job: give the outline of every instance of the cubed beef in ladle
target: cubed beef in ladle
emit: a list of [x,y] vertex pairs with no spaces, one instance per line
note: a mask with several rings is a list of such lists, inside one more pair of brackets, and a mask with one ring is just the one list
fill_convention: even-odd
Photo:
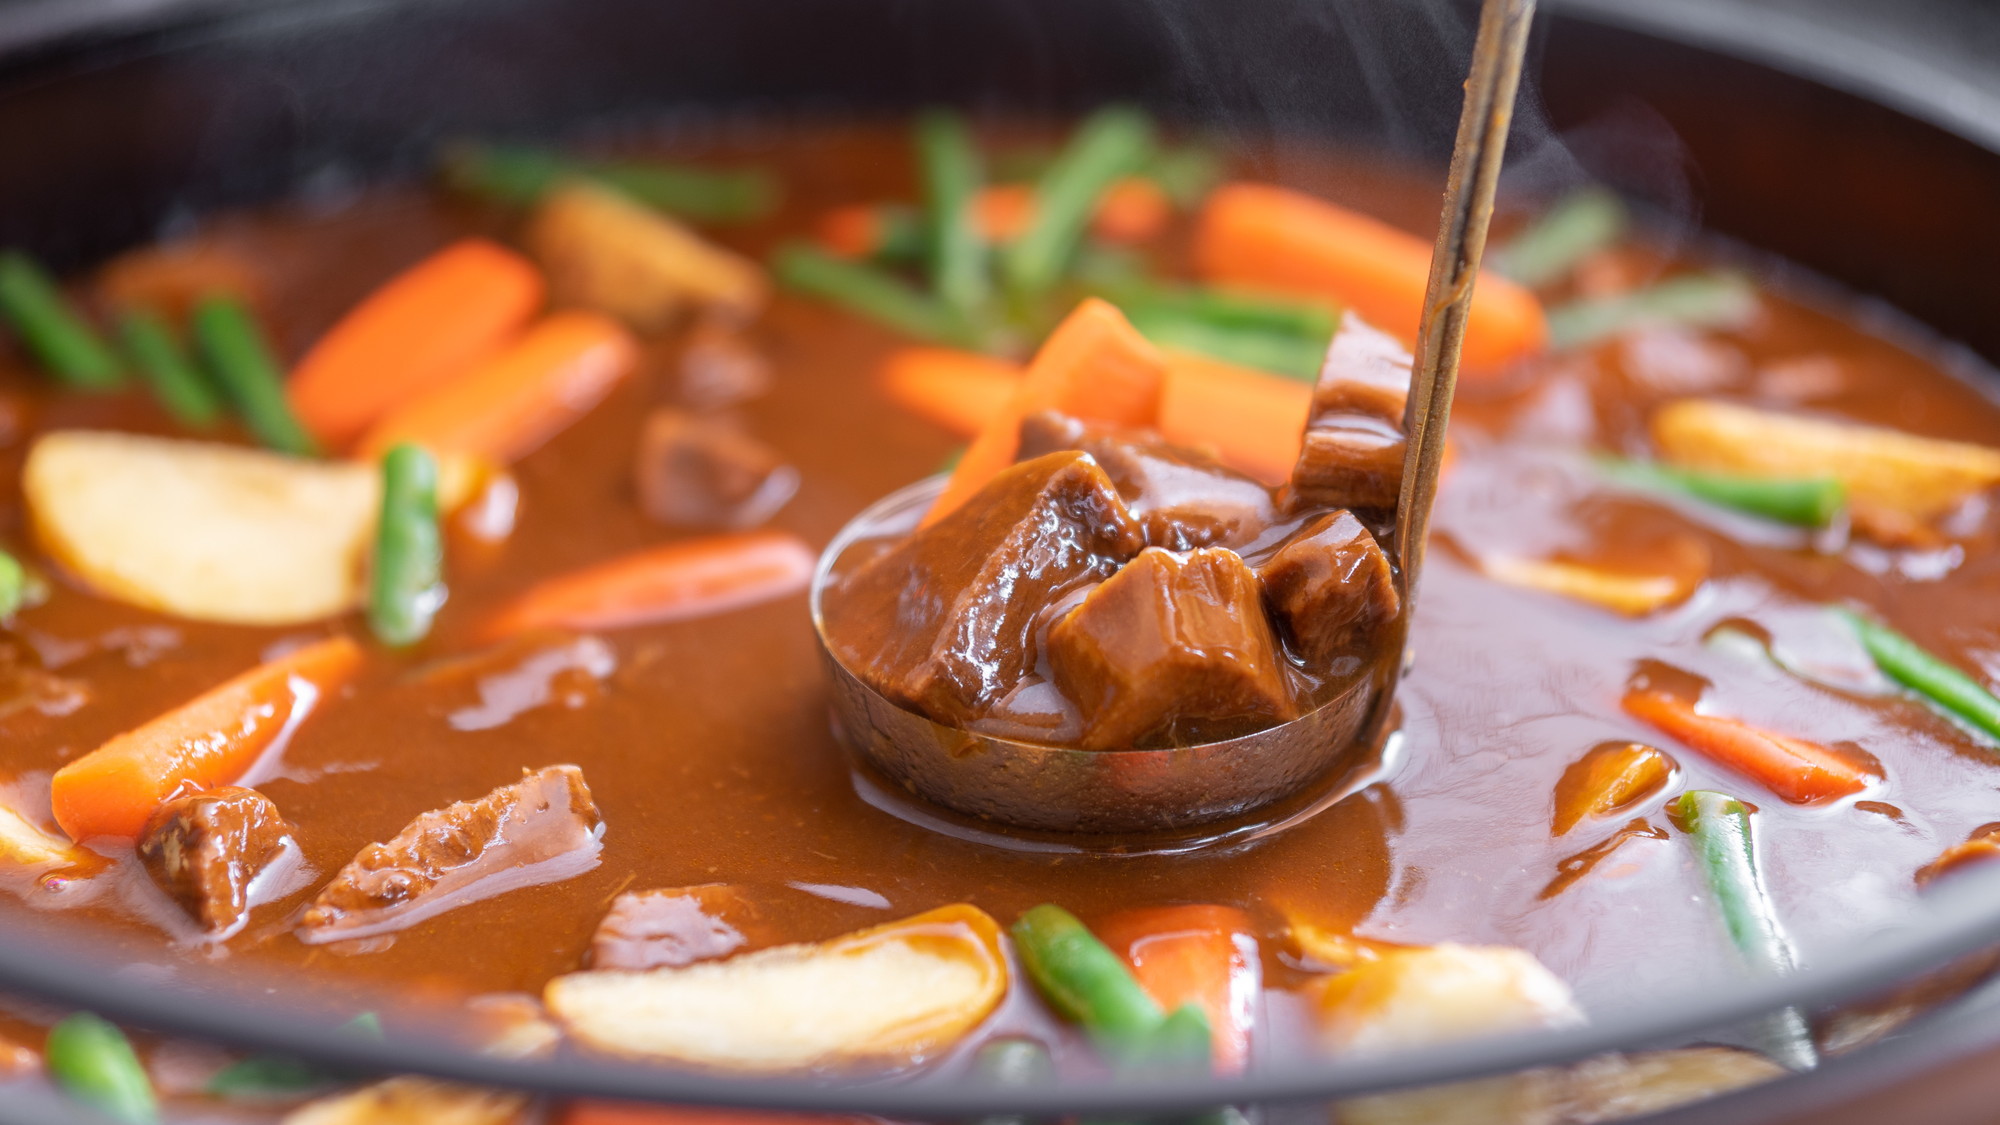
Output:
[[1147,545],[1181,551],[1204,546],[1241,547],[1251,542],[1275,520],[1271,493],[1263,484],[1201,453],[1164,443],[1150,433],[1089,424],[1056,412],[1041,412],[1027,418],[1021,427],[1020,452],[1022,460],[1069,448],[1090,453],[1114,484],[1141,529]]
[[1350,312],[1345,315],[1331,344],[1316,387],[1301,452],[1290,479],[1294,511],[1316,508],[1394,508],[1400,491],[1406,439],[1403,421],[1413,358],[1397,339],[1372,327]]
[[1350,512],[1340,511],[1315,518],[1290,539],[1260,570],[1266,598],[1296,652],[1313,668],[1324,670],[1343,655],[1366,656],[1381,625],[1397,616],[1400,601],[1388,559],[1369,530]]

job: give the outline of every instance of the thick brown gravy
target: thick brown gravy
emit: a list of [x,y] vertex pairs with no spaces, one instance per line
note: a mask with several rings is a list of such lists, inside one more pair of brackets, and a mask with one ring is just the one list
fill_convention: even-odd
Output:
[[[1757,804],[1766,878],[1806,957],[1901,915],[1917,893],[1911,874],[2000,809],[2000,763],[1983,743],[1909,699],[1842,696],[1702,643],[1717,622],[1744,617],[1811,655],[1816,604],[1847,599],[1868,605],[1942,657],[2000,672],[2000,525],[1983,509],[1963,514],[1943,548],[1896,552],[1863,544],[1815,554],[1798,534],[1594,486],[1572,449],[1642,450],[1649,405],[1690,392],[1862,420],[2000,446],[2000,407],[1948,371],[1938,345],[1887,323],[1850,298],[1777,286],[1750,329],[1717,333],[1646,332],[1546,362],[1516,380],[1465,386],[1453,421],[1459,456],[1444,487],[1414,632],[1415,668],[1401,689],[1402,751],[1391,775],[1302,825],[1249,846],[1179,855],[1112,856],[1009,849],[926,829],[875,807],[857,793],[848,756],[829,731],[822,673],[802,595],[710,618],[607,634],[618,668],[579,706],[541,706],[488,729],[455,730],[448,717],[477,693],[411,683],[426,663],[463,653],[481,615],[537,579],[669,537],[634,506],[629,469],[645,407],[677,400],[679,340],[650,341],[639,379],[517,467],[519,526],[498,550],[448,545],[450,597],[432,637],[408,655],[372,648],[364,676],[296,733],[263,790],[290,819],[317,878],[257,914],[224,948],[208,946],[126,855],[89,881],[0,880],[12,895],[142,951],[168,945],[193,962],[238,959],[439,995],[539,990],[550,977],[576,969],[603,910],[620,890],[722,881],[772,887],[789,938],[811,940],[964,900],[1006,922],[1037,902],[1058,902],[1087,920],[1122,907],[1192,901],[1242,905],[1264,926],[1267,984],[1280,992],[1301,979],[1284,954],[1285,917],[1389,941],[1510,944],[1533,952],[1598,1012],[1724,963],[1729,948],[1684,840],[1636,831],[1558,893],[1544,894],[1569,861],[1639,820],[1667,829],[1660,801],[1683,788],[1726,788]],[[289,929],[314,885],[418,815],[564,761],[581,766],[607,825],[601,864],[583,875],[460,907],[389,937],[330,947],[302,945]],[[818,546],[873,499],[932,472],[960,440],[894,407],[871,382],[892,335],[830,307],[781,293],[749,332],[776,376],[772,390],[740,407],[741,420],[800,470],[800,492],[772,521]],[[60,718],[24,712],[0,720],[0,769],[14,798],[38,793],[57,766],[246,667],[279,641],[326,632],[226,627],[174,620],[100,600],[59,581],[52,599],[19,615],[18,631],[58,673],[86,685],[88,703]],[[417,187],[210,217],[200,229],[270,268],[269,326],[293,356],[381,279],[461,233],[499,230],[497,218]],[[1830,744],[1854,742],[1880,761],[1886,780],[1858,801],[1794,808],[1665,741],[1619,709],[1626,680],[1648,660],[1706,679],[1716,709]],[[1481,577],[1474,556],[1653,541],[1691,535],[1711,552],[1710,580],[1687,604],[1638,621]],[[757,254],[831,204],[911,194],[904,131],[856,127],[766,134],[721,155],[766,163],[785,180],[786,207],[766,224],[717,236]],[[32,433],[79,426],[168,431],[137,392],[97,398],[52,393],[9,353],[0,357],[0,399],[15,423],[0,463],[0,506],[12,544],[28,544],[15,477]],[[1671,791],[1622,816],[1551,836],[1551,792],[1565,767],[1595,743],[1634,739],[1667,747],[1682,769]],[[1434,194],[1412,180],[1289,148],[1249,166],[1422,228]],[[1050,1019],[1017,995],[995,1029]]]

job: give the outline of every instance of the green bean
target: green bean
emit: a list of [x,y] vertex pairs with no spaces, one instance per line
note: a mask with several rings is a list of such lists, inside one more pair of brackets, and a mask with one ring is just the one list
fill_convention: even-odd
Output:
[[1205,1013],[1197,1005],[1185,1004],[1167,1016],[1148,1038],[1135,1062],[1145,1067],[1170,1070],[1199,1067],[1205,1069],[1210,1062],[1212,1031]]
[[[975,1054],[972,1065],[973,1074],[978,1083],[997,1088],[1032,1088],[1052,1084],[1055,1079],[1055,1070],[1048,1048],[1037,1040],[1020,1036],[1003,1036],[986,1042]],[[978,1119],[977,1125],[1026,1125],[1036,1119],[1016,1114],[997,1114]]]
[[121,315],[118,326],[119,335],[140,376],[165,410],[181,424],[198,429],[211,428],[221,415],[222,403],[164,318],[150,309],[131,309]]
[[[1693,842],[1700,868],[1733,945],[1752,970],[1777,976],[1797,970],[1795,954],[1774,909],[1757,866],[1751,809],[1738,799],[1716,791],[1692,790],[1675,799],[1668,807],[1671,817]],[[1817,1054],[1802,1016],[1794,1009],[1785,1009],[1761,1021],[1759,1030],[1766,1049],[1778,1062],[1796,1070],[1810,1069],[1817,1063]]]
[[929,266],[932,285],[940,300],[962,316],[970,316],[990,298],[984,238],[975,221],[974,203],[981,181],[978,153],[963,118],[942,110],[921,114],[915,125],[916,149],[923,182]]
[[780,248],[770,263],[779,282],[800,292],[838,304],[857,314],[873,319],[911,337],[960,347],[979,348],[983,337],[962,317],[930,295],[877,268],[865,264],[847,261],[808,245],[794,244]]
[[930,243],[923,217],[917,210],[906,206],[890,204],[875,209],[879,241],[868,258],[875,261],[898,263],[914,263],[924,261],[928,256]]
[[1545,215],[1498,250],[1495,264],[1500,272],[1529,287],[1547,286],[1567,276],[1584,258],[1617,242],[1628,226],[1629,214],[1618,195],[1602,187],[1590,187],[1574,191],[1556,203]]
[[1157,183],[1177,207],[1187,210],[1195,208],[1223,177],[1224,169],[1222,158],[1211,149],[1198,145],[1184,145],[1163,150],[1149,163],[1143,174]]
[[1977,681],[1888,626],[1845,608],[1838,611],[1853,627],[1867,653],[1881,671],[1947,715],[1961,720],[1990,736],[2000,739],[2000,700]]
[[[1128,310],[1141,309],[1196,320],[1222,328],[1264,331],[1306,338],[1323,350],[1339,326],[1339,310],[1328,303],[1297,300],[1224,288],[1163,284],[1129,273],[1122,277],[1110,273],[1103,281],[1086,281],[1086,287]],[[1108,272],[1110,267],[1097,264],[1102,255],[1092,255],[1090,269]]]
[[10,618],[21,609],[33,601],[34,583],[23,564],[11,553],[0,550],[0,619]]
[[1605,476],[1622,484],[1647,489],[1674,492],[1783,523],[1809,527],[1827,527],[1845,506],[1845,489],[1837,478],[1770,478],[1683,469],[1607,457],[1599,462]]
[[47,1066],[52,1077],[66,1093],[119,1121],[141,1125],[159,1120],[158,1108],[152,1086],[127,1037],[116,1026],[90,1013],[79,1011],[50,1028],[46,1044]]
[[337,1080],[321,1069],[303,1061],[283,1056],[258,1055],[239,1060],[214,1073],[204,1085],[203,1092],[214,1097],[229,1099],[273,1099],[288,1098],[330,1085]]
[[259,441],[274,450],[299,456],[315,455],[318,446],[295,417],[285,394],[282,373],[250,311],[234,297],[213,294],[198,301],[191,317],[198,351],[234,409]]
[[1308,382],[1315,381],[1324,362],[1327,342],[1275,331],[1227,327],[1144,305],[1124,310],[1135,329],[1158,345],[1196,352],[1233,363]]
[[123,380],[122,363],[108,342],[69,303],[48,273],[24,253],[13,251],[0,254],[0,316],[10,323],[36,359],[62,382],[81,389],[104,389],[118,386]]
[[1076,249],[1101,195],[1115,180],[1142,167],[1153,147],[1153,125],[1148,117],[1134,108],[1114,107],[1098,111],[1080,125],[1061,154],[1037,181],[1035,218],[1027,230],[1001,252],[1002,275],[1016,303],[1030,303],[1047,293],[1057,282]]
[[1552,309],[1547,316],[1550,345],[1559,350],[1578,348],[1642,325],[1680,325],[1696,327],[1724,327],[1742,324],[1756,311],[1756,290],[1747,280],[1733,273],[1710,273],[1675,277],[1640,290],[1609,297],[1583,299]]
[[1024,970],[1057,1012],[1082,1026],[1099,1046],[1117,1059],[1133,1058],[1144,1050],[1165,1019],[1160,1007],[1142,988],[1121,960],[1069,912],[1048,903],[1025,912],[1010,930]]
[[576,160],[549,149],[503,145],[461,145],[448,150],[441,164],[442,176],[451,187],[504,204],[522,206],[534,204],[554,183],[571,178],[589,179],[614,188],[658,210],[696,221],[717,222],[747,221],[765,216],[775,207],[779,193],[776,181],[768,174],[757,170],[719,171],[649,160]]
[[420,446],[404,443],[391,448],[382,459],[382,484],[368,606],[368,618],[372,631],[386,644],[399,647],[414,644],[428,634],[434,616],[443,599],[442,550],[437,497],[438,470],[434,458]]

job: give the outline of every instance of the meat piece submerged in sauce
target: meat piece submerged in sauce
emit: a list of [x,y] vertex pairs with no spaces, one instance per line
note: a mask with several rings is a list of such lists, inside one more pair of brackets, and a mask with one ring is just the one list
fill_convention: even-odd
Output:
[[398,930],[452,908],[511,890],[566,879],[597,865],[603,823],[577,766],[549,766],[480,798],[422,814],[388,843],[367,845],[319,894],[306,911],[297,936],[307,943],[331,942]]
[[641,508],[656,521],[671,526],[698,528],[749,528],[765,521],[791,498],[798,486],[798,473],[771,448],[722,421],[664,407],[649,414],[640,441],[635,468],[635,482]]
[[1039,649],[1035,634],[1046,609],[1067,594],[1107,577],[1142,548],[1142,535],[1110,479],[1088,454],[1065,450],[1018,464],[997,476],[973,501],[895,545],[828,592],[825,607],[827,630],[842,660],[887,697],[918,709],[943,723],[961,724],[980,716],[1035,668]]
[[678,967],[768,945],[775,941],[754,902],[740,887],[719,883],[621,893],[593,934],[588,962],[593,969],[638,971],[663,967]]
[[1400,601],[1389,562],[1372,534],[1350,513],[1342,511],[1317,518],[1286,543],[1259,572],[1266,596],[1294,649],[1312,665],[1325,668],[1342,655],[1359,654],[1368,646],[1374,629],[1398,615]]
[[1224,548],[1204,548],[1181,554],[1150,547],[1095,590],[1049,631],[1049,655],[1055,681],[1084,711],[1083,749],[1106,749],[1143,744],[1162,735],[1199,743],[1247,732],[1297,714],[1278,643],[1261,607],[1258,579],[1240,557]]
[[1019,458],[1023,460],[1058,450],[1080,450],[1091,455],[1115,485],[1149,545],[1178,551],[1207,546],[1241,548],[1254,540],[1276,519],[1270,491],[1261,483],[1197,452],[1166,444],[1150,434],[1121,432],[1088,424],[1055,412],[1042,412],[1026,418],[1021,429]]
[[226,937],[243,925],[252,905],[252,888],[261,876],[287,861],[295,862],[298,852],[292,829],[267,797],[253,789],[231,786],[180,797],[160,805],[137,840],[137,855],[155,883],[179,903],[198,924],[215,936]]
[[1316,389],[1302,450],[1290,480],[1296,507],[1393,508],[1400,490],[1405,444],[1403,418],[1413,359],[1400,342],[1351,314],[1345,315],[1329,349]]

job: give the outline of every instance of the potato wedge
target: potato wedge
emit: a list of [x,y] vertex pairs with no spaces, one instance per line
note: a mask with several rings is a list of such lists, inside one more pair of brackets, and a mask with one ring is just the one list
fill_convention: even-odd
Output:
[[527,1102],[525,1095],[454,1085],[424,1078],[398,1077],[303,1105],[283,1118],[283,1125],[508,1125],[523,1120]]
[[1974,494],[2000,483],[2000,450],[1965,443],[1922,437],[1886,428],[1814,419],[1709,400],[1687,399],[1665,405],[1652,417],[1652,434],[1666,460],[1685,468],[1775,477],[1836,477],[1859,515],[1873,508],[1924,522],[1936,518]]
[[1598,606],[1626,616],[1642,616],[1684,601],[1694,589],[1682,576],[1663,574],[1627,574],[1570,562],[1498,556],[1481,560],[1481,570],[1487,576],[1507,584],[1554,594]]
[[644,331],[666,327],[686,306],[705,306],[747,318],[763,305],[768,287],[762,268],[750,259],[710,243],[682,225],[611,190],[577,181],[551,191],[537,208],[526,233],[527,245],[548,270],[557,300],[609,313]]
[[100,857],[40,827],[9,807],[0,804],[0,863],[32,870],[93,869],[104,864]]
[[[308,461],[240,447],[98,431],[60,431],[37,440],[23,468],[23,487],[34,532],[46,552],[90,588],[106,597],[191,619],[239,624],[284,625],[313,621],[346,612],[359,603],[379,495],[379,473],[361,463]],[[440,501],[446,509],[463,500],[481,480],[479,466],[453,461],[441,466]]]
[[985,1019],[1007,992],[1009,981],[997,924],[985,912],[961,903],[821,943],[780,946],[723,960],[639,972],[589,971],[558,977],[546,987],[545,1003],[575,1041],[602,1051],[742,1071],[772,1072],[847,1064],[908,1065],[955,1042]]
[[1350,1100],[1340,1105],[1340,1125],[1589,1125],[1655,1113],[1786,1075],[1786,1070],[1755,1052],[1725,1047],[1690,1047],[1591,1058],[1570,1066],[1541,1068],[1498,1077]]
[[1316,986],[1311,997],[1324,1044],[1340,1051],[1374,1050],[1413,1047],[1525,1029],[1571,1025],[1584,1020],[1566,985],[1525,951],[1507,947],[1441,945],[1386,952]]

